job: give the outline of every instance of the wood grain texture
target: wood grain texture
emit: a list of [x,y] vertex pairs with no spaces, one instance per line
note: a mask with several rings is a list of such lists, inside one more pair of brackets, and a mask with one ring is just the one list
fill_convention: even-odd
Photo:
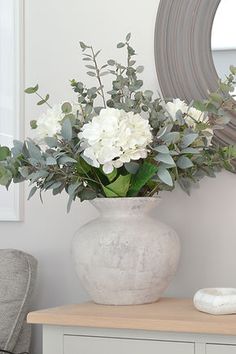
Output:
[[53,325],[86,327],[101,328],[124,329],[135,329],[156,331],[211,334],[236,335],[236,315],[224,316],[214,316],[202,313],[196,310],[192,304],[192,300],[188,299],[163,298],[158,302],[153,304],[133,306],[111,306],[97,305],[93,303],[87,303],[71,305],[38,311],[29,313],[27,319],[28,323]]

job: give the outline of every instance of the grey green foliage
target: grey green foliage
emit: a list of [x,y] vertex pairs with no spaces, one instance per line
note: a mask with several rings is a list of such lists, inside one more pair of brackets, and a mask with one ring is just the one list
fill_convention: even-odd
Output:
[[[119,50],[125,50],[127,54],[125,65],[111,58],[101,65],[97,62],[101,50],[95,51],[91,45],[80,42],[87,73],[98,84],[88,88],[82,81],[72,79],[70,83],[76,97],[80,111],[79,115],[72,111],[72,106],[68,101],[62,104],[61,109],[63,116],[60,135],[45,137],[44,147],[29,139],[23,142],[14,140],[14,145],[10,152],[8,147],[0,146],[0,184],[8,188],[11,183],[17,183],[27,180],[32,186],[29,196],[30,199],[39,189],[41,200],[43,191],[51,191],[54,196],[65,190],[69,197],[68,212],[74,199],[88,200],[98,197],[125,197],[152,196],[163,190],[172,190],[177,182],[189,194],[193,184],[197,183],[205,176],[215,177],[215,173],[223,169],[234,171],[232,162],[236,157],[236,148],[232,146],[223,147],[207,144],[207,127],[213,127],[221,130],[228,120],[225,110],[230,109],[236,110],[230,94],[235,84],[236,68],[231,66],[229,75],[224,82],[220,81],[218,91],[209,94],[209,99],[202,101],[194,101],[191,105],[210,117],[210,123],[196,122],[194,130],[187,125],[182,112],[178,110],[174,121],[163,107],[160,98],[156,97],[152,91],[143,89],[143,81],[139,76],[144,70],[143,66],[136,64],[136,53],[130,43],[131,35],[129,32],[124,40],[116,45]],[[144,115],[149,121],[152,128],[153,142],[149,147],[148,157],[144,160],[132,161],[106,175],[101,168],[92,167],[90,160],[83,155],[78,135],[84,123],[89,121],[105,107],[111,107]],[[26,94],[34,94],[39,98],[38,105],[45,104],[50,108],[49,95],[41,96],[39,92],[39,85],[25,89]],[[106,90],[103,84],[104,75],[110,75],[112,79],[110,89]],[[37,120],[32,120],[31,125],[32,129],[37,129]]]

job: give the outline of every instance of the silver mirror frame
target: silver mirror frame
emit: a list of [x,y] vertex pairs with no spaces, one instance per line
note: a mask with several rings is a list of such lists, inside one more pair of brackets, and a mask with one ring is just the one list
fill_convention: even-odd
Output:
[[[213,60],[211,46],[211,36],[214,17],[221,0],[160,0],[156,21],[155,32],[155,60],[158,79],[161,91],[164,98],[180,98],[190,102],[194,99],[202,99],[206,98],[209,91],[215,91],[217,87],[218,77]],[[220,144],[236,144],[236,116],[229,112],[231,117],[231,121],[225,129],[217,132],[215,139]]]

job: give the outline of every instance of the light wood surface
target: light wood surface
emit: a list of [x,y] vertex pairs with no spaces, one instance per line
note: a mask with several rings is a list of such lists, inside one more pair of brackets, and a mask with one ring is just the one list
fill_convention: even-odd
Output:
[[236,315],[218,316],[209,315],[198,311],[195,309],[190,299],[185,299],[163,298],[158,302],[153,304],[133,306],[105,306],[92,303],[87,303],[72,305],[68,305],[29,313],[27,319],[28,323],[54,325],[87,327],[102,328],[125,329],[135,329],[174,332],[195,333],[232,335],[236,335]]

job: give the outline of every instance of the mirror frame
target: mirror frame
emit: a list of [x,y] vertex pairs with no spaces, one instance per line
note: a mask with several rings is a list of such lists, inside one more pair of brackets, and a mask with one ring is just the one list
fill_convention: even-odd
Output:
[[[215,15],[221,0],[160,0],[156,21],[155,32],[155,59],[157,75],[161,91],[164,98],[179,98],[190,102],[194,99],[203,99],[207,97],[209,91],[216,91],[218,83],[218,75],[216,71],[212,56],[211,41],[212,28]],[[228,112],[231,117],[231,121],[224,130],[216,131],[215,138],[216,142],[223,145],[236,143],[236,115]]]

